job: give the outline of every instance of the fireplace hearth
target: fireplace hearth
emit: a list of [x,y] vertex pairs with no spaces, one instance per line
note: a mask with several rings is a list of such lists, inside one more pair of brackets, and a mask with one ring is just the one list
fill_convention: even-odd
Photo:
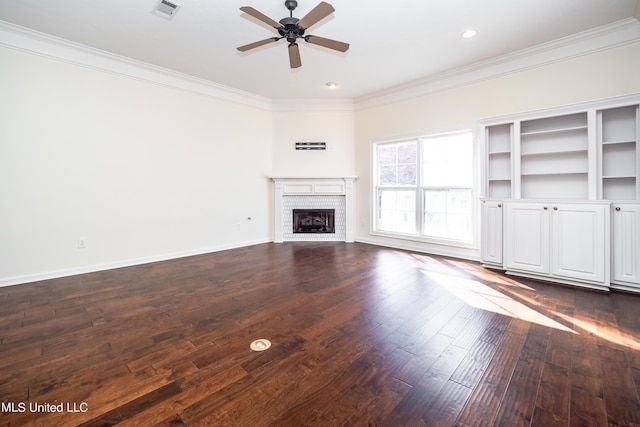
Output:
[[335,209],[293,209],[293,233],[335,233]]

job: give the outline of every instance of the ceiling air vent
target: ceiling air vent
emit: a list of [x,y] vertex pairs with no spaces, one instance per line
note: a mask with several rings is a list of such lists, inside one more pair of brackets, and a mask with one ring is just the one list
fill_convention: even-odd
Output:
[[157,6],[154,10],[153,13],[164,18],[168,19],[172,19],[177,12],[180,7],[180,5],[176,3],[166,0],[160,0]]

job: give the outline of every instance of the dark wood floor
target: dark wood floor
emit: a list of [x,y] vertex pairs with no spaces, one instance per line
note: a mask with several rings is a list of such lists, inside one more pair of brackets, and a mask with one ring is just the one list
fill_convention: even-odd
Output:
[[[170,261],[29,284],[0,288],[0,396],[3,403],[0,425],[70,426],[74,425],[303,426],[640,426],[640,296],[621,293],[607,294],[506,277],[473,263],[361,244],[327,243],[289,243],[262,245]],[[249,343],[258,338],[270,339],[273,347],[263,352],[250,352]],[[47,412],[31,412],[34,404],[50,405]],[[63,412],[50,412],[62,406]]]

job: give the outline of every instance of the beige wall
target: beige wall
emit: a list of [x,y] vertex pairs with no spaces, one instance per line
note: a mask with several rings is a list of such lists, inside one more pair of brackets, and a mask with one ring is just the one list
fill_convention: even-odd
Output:
[[[270,208],[272,153],[272,112],[143,82],[0,47],[0,239],[0,285],[171,257],[269,241],[272,231]],[[78,238],[87,238],[87,249],[77,249]]]
[[406,242],[380,238],[370,235],[370,152],[371,140],[406,135],[474,128],[478,120],[489,117],[557,106],[636,92],[640,92],[640,42],[629,45],[515,73],[401,102],[355,112],[356,173],[359,177],[356,184],[356,240],[462,255],[473,258],[479,256],[478,251],[461,251],[451,248],[423,245],[412,245]]
[[[354,145],[354,111],[319,111],[315,112],[273,112],[273,174],[280,177],[353,176],[355,172]],[[325,151],[295,151],[294,146],[295,142],[327,142],[329,148]]]
[[[369,149],[371,139],[470,128],[481,118],[636,92],[640,92],[640,42],[618,48],[384,106],[357,111],[276,112],[170,88],[0,47],[0,240],[0,285],[180,256],[267,241],[272,238],[272,176],[327,176],[356,175],[356,240],[445,253],[451,248],[407,244],[393,239],[380,239],[369,235],[370,195]],[[295,152],[294,141],[328,141],[330,150],[324,152]],[[87,238],[87,249],[77,249],[79,238]],[[477,250],[452,253],[473,258]]]

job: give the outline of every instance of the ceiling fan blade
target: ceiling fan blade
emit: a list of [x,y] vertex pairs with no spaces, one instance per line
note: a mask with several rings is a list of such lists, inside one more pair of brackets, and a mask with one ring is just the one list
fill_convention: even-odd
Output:
[[259,41],[245,45],[238,47],[237,48],[238,51],[242,52],[262,46],[277,41],[281,38],[273,37],[271,38],[270,38]]
[[342,52],[346,52],[349,48],[349,44],[342,42],[330,39],[312,35],[304,36],[305,41],[309,43],[314,44]]
[[283,27],[280,23],[272,19],[260,12],[253,8],[249,6],[240,7],[240,10],[257,19],[276,29]]
[[323,1],[320,3],[299,21],[299,26],[306,29],[313,25],[319,21],[326,17],[335,11],[332,5]]
[[299,47],[296,43],[291,43],[288,47],[290,64],[290,68],[297,68],[301,66],[301,60],[300,56]]

